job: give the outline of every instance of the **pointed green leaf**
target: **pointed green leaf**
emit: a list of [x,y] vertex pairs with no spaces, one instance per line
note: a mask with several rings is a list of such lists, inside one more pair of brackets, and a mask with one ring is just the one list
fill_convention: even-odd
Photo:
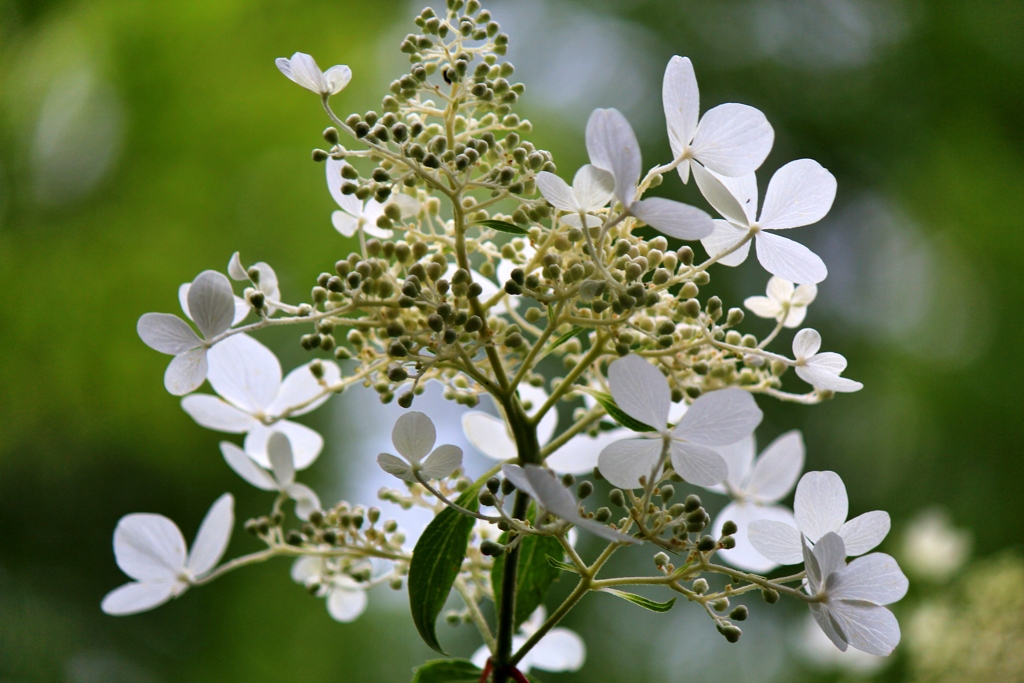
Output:
[[475,224],[505,233],[523,236],[530,234],[527,229],[506,221],[496,220],[491,220],[478,221]]
[[642,596],[623,591],[607,588],[601,590],[601,592],[605,592],[621,598],[654,612],[663,613],[669,611],[675,603],[676,597],[664,603],[660,603]]
[[[426,644],[436,651],[446,655],[437,640],[436,631],[436,620],[444,605],[461,568],[475,519],[447,507],[428,525],[415,546],[409,570],[408,587],[412,617],[415,625]],[[458,505],[475,512],[478,508],[478,493],[483,481],[468,488],[456,501]]]
[[549,555],[546,558],[549,565],[554,568],[564,571],[572,572],[578,574],[579,570],[574,565],[557,560]]
[[624,427],[639,432],[653,432],[657,430],[631,417],[619,408],[610,394],[599,392],[593,392],[592,395],[602,406],[610,417]]
[[478,683],[483,671],[467,660],[460,659],[441,659],[429,661],[414,669],[412,683]]
[[[517,586],[515,606],[515,623],[517,628],[530,617],[533,612],[542,602],[553,582],[559,579],[560,571],[549,563],[549,556],[564,557],[564,551],[560,543],[551,536],[529,535],[520,540],[519,561],[517,572]],[[502,575],[505,563],[505,554],[495,558],[491,574],[492,587],[496,604],[501,605]],[[531,523],[535,520],[536,510],[532,503],[527,517]],[[507,531],[499,541],[504,544],[508,542]]]
[[564,344],[574,337],[581,337],[589,333],[589,329],[579,326],[574,326],[572,329],[561,335],[552,343],[547,352],[553,351],[556,348]]

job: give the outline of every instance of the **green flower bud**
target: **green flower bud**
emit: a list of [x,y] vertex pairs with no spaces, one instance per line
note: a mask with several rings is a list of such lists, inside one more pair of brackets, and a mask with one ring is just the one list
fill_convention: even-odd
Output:
[[702,503],[700,498],[696,495],[690,494],[685,500],[684,504],[684,508],[686,512],[692,512],[696,510],[701,507]]
[[748,608],[744,605],[739,605],[729,613],[729,618],[735,621],[743,621],[747,619],[749,615]]
[[708,590],[709,586],[708,582],[702,578],[697,578],[693,583],[692,587],[693,591],[699,595],[702,595]]
[[722,535],[725,536],[736,534],[738,530],[736,523],[731,520],[727,520],[723,525],[722,530]]
[[770,604],[774,604],[778,602],[780,598],[778,591],[770,588],[762,588],[761,592],[763,598],[766,603]]
[[609,501],[613,504],[619,507],[626,507],[625,497],[622,490],[615,488],[617,489],[612,489],[609,493]]

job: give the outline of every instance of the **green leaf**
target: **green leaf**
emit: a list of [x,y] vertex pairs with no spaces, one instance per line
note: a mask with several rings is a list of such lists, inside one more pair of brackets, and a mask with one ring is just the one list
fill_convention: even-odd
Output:
[[[564,557],[564,551],[560,543],[552,536],[527,535],[521,540],[519,546],[519,562],[517,570],[517,586],[515,606],[515,624],[517,628],[530,617],[533,612],[542,602],[552,584],[560,578],[560,571],[549,563],[549,556]],[[491,577],[496,606],[501,604],[502,578],[505,562],[505,555],[500,555],[494,560]],[[531,523],[535,520],[536,510],[532,503],[527,517]],[[508,542],[507,531],[499,541],[504,544]]]
[[637,420],[631,417],[619,408],[610,394],[599,392],[593,392],[592,395],[604,408],[609,416],[621,425],[634,431],[641,432],[654,432],[656,429]]
[[[438,643],[435,624],[461,568],[465,556],[469,538],[475,523],[475,518],[464,515],[449,507],[443,510],[426,528],[415,546],[409,570],[408,589],[413,621],[421,636],[428,646],[442,654],[446,654]],[[468,488],[456,501],[458,505],[475,512],[478,508],[478,493],[483,481]]]
[[460,659],[441,659],[429,661],[414,669],[412,683],[478,683],[483,671],[467,660]]
[[548,352],[552,351],[556,348],[564,344],[574,337],[581,337],[589,333],[589,329],[579,326],[574,326],[573,328],[558,337],[549,348]]
[[496,220],[491,220],[478,221],[474,224],[502,232],[523,236],[530,234],[527,229],[506,221]]
[[621,598],[654,612],[663,613],[669,611],[673,606],[676,600],[676,597],[664,603],[660,603],[642,596],[627,592],[606,588],[600,591],[605,592]]
[[549,565],[554,568],[558,569],[562,571],[566,571],[579,574],[579,570],[574,565],[557,560],[549,555],[546,558]]

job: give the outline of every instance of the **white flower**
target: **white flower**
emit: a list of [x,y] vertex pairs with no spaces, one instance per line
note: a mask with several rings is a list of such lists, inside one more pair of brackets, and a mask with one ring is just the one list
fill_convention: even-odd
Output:
[[766,557],[784,565],[799,564],[803,555],[801,536],[814,544],[827,533],[836,532],[842,539],[849,556],[862,555],[877,546],[887,536],[890,526],[889,514],[883,511],[867,512],[847,522],[848,500],[845,485],[836,473],[829,471],[804,473],[797,487],[794,503],[795,526],[776,521],[762,520],[751,522],[748,534],[751,543],[757,551]]
[[210,269],[199,274],[188,288],[183,307],[202,333],[204,338],[199,337],[188,324],[176,315],[161,313],[147,313],[140,317],[137,326],[137,332],[144,343],[159,352],[174,356],[165,373],[164,379],[165,387],[171,394],[179,396],[192,392],[200,386],[206,378],[208,369],[207,356],[210,341],[230,328],[236,316],[235,298],[229,280],[222,274]]
[[295,481],[295,465],[292,451],[288,438],[284,433],[275,431],[271,433],[266,447],[272,468],[269,472],[256,464],[241,448],[230,442],[221,442],[220,447],[225,461],[238,475],[257,488],[267,491],[278,491],[287,495],[296,502],[296,515],[303,520],[308,520],[310,513],[321,508],[319,498],[312,489]]
[[725,521],[732,520],[738,529],[734,536],[737,545],[733,549],[719,551],[718,555],[731,564],[745,570],[763,573],[774,569],[778,564],[758,553],[748,541],[748,528],[752,521],[766,519],[795,526],[794,514],[777,503],[792,491],[803,468],[805,450],[800,432],[795,430],[783,434],[774,441],[755,459],[755,444],[752,436],[733,445],[717,449],[728,465],[729,473],[723,484],[712,489],[729,495],[733,500],[717,514],[712,533],[712,537],[719,538]]
[[847,361],[842,355],[832,352],[819,353],[821,338],[817,331],[809,328],[799,331],[793,340],[793,353],[797,363],[795,370],[799,377],[817,389],[839,392],[854,392],[863,388],[863,384],[840,376],[847,366]]
[[[462,415],[462,427],[467,440],[482,454],[492,459],[502,461],[518,458],[517,448],[505,420],[480,411],[469,411]],[[575,474],[589,474],[597,464],[599,453],[604,446],[623,437],[623,430],[600,432],[594,437],[584,433],[576,436],[546,458],[545,464],[556,472]],[[528,416],[532,416],[548,399],[548,394],[541,388],[521,384],[518,390]],[[542,448],[550,441],[556,430],[558,418],[556,409],[547,412],[537,425],[537,436]]]
[[621,533],[591,519],[584,518],[579,512],[577,502],[573,496],[550,470],[533,465],[522,467],[515,465],[504,465],[501,470],[505,478],[536,501],[537,505],[553,515],[609,541],[627,544],[637,543],[636,539]]
[[641,173],[641,153],[639,144],[629,123],[621,113],[614,109],[597,109],[589,117],[586,132],[586,142],[591,164],[612,174],[615,182],[615,195],[630,214],[666,235],[686,240],[702,239],[712,233],[713,226],[709,215],[699,209],[679,202],[657,197],[634,202]]
[[364,586],[347,574],[335,569],[327,559],[314,556],[303,556],[296,560],[291,569],[291,576],[294,581],[310,588],[317,587],[316,594],[320,597],[325,597],[328,611],[331,617],[341,623],[353,622],[366,610],[368,599]]
[[216,431],[247,434],[244,446],[247,454],[264,468],[271,467],[266,445],[273,430],[287,434],[294,452],[296,469],[305,469],[317,458],[323,447],[323,438],[315,430],[285,418],[308,413],[323,404],[332,394],[324,388],[340,381],[340,370],[333,361],[318,361],[323,371],[323,385],[313,374],[309,364],[298,367],[282,380],[281,366],[275,355],[258,341],[244,334],[237,334],[214,346],[209,353],[209,382],[220,397],[204,394],[193,394],[182,399],[182,407],[200,425]]
[[800,326],[806,316],[807,308],[815,299],[817,294],[817,287],[813,284],[801,285],[797,287],[792,283],[774,275],[767,283],[766,297],[757,296],[749,297],[744,301],[744,305],[756,315],[763,318],[772,318],[787,328],[795,328]]
[[656,476],[661,464],[664,443],[669,442],[672,466],[678,474],[691,483],[703,486],[710,486],[722,482],[728,474],[727,462],[712,448],[730,445],[750,435],[763,418],[752,396],[741,389],[729,388],[704,394],[692,404],[674,428],[667,423],[672,404],[668,382],[659,370],[638,355],[632,354],[613,361],[608,372],[610,391],[619,408],[631,417],[651,427],[657,431],[609,444],[601,453],[598,464],[601,474],[613,484],[621,488],[639,488],[639,478]]
[[[564,223],[577,227],[582,227],[580,215],[598,211],[605,207],[614,195],[615,179],[609,172],[589,164],[581,167],[575,175],[572,187],[555,174],[546,171],[538,173],[536,179],[538,187],[544,197],[553,207],[568,213],[561,219]],[[595,216],[586,215],[587,228],[599,227],[603,222]]]
[[[583,666],[586,656],[585,643],[579,635],[565,627],[555,627],[546,633],[518,664],[517,668],[523,673],[527,673],[534,668],[550,672],[578,671]],[[545,608],[541,606],[520,626],[519,634],[513,636],[512,645],[513,651],[520,649],[533,634],[537,632],[544,623],[547,617]],[[486,646],[481,646],[472,657],[472,663],[479,668],[483,669],[491,655]]]
[[421,412],[411,411],[400,416],[396,422],[392,434],[392,441],[396,449],[403,459],[387,453],[381,453],[376,460],[384,471],[408,482],[417,482],[414,473],[419,472],[424,479],[444,479],[461,467],[462,461],[462,449],[456,446],[447,444],[433,448],[436,438],[436,430],[430,418]]
[[[698,165],[693,166],[694,177],[704,197],[726,220],[714,220],[714,232],[701,241],[709,255],[713,256],[736,245],[753,230],[758,260],[768,272],[794,283],[813,284],[826,279],[827,269],[823,261],[805,246],[771,232],[809,225],[821,220],[830,210],[836,194],[836,180],[832,174],[815,161],[804,159],[787,163],[775,173],[769,184],[761,212],[757,218],[758,190],[755,174],[735,178],[718,176]],[[746,261],[750,246],[749,239],[730,254],[718,260],[724,265],[736,266]]]
[[397,205],[403,218],[414,216],[419,212],[420,206],[416,199],[401,193],[392,194],[384,204],[372,198],[363,203],[354,194],[346,195],[341,191],[342,181],[341,171],[346,164],[342,161],[329,157],[325,164],[327,181],[329,192],[341,209],[332,213],[332,222],[336,230],[345,237],[351,237],[361,229],[367,234],[379,238],[386,239],[393,236],[393,230],[378,227],[377,220],[384,215],[386,204],[393,203]]
[[864,678],[882,669],[890,661],[884,657],[869,654],[856,649],[838,650],[818,625],[812,614],[808,614],[804,623],[795,639],[798,652],[808,661],[817,668],[826,669],[838,669],[850,674],[852,678]]
[[[250,279],[249,270],[242,266],[239,252],[235,252],[230,259],[228,267],[228,274],[233,280],[251,282],[254,288],[264,294],[266,299],[270,301],[281,301],[281,296],[277,276],[272,267],[264,262],[257,262],[251,267],[256,269],[257,275],[256,280]],[[269,303],[265,305],[267,315],[272,315],[277,309]],[[251,308],[246,301],[242,300],[246,313]],[[236,315],[235,325],[240,321]],[[236,299],[236,308],[240,304]]]
[[330,96],[338,93],[348,84],[352,76],[350,68],[344,65],[337,65],[329,68],[326,72],[322,72],[312,57],[307,54],[296,52],[290,58],[276,58],[275,63],[281,73],[297,84],[322,96]]
[[774,132],[763,113],[750,106],[733,103],[722,104],[707,111],[699,121],[699,92],[692,64],[688,58],[674,56],[667,65],[663,81],[663,102],[671,147],[675,159],[683,159],[676,167],[684,183],[688,182],[691,163],[695,161],[716,172],[728,176],[741,176],[755,171],[764,161],[773,146]]
[[900,640],[900,627],[892,612],[882,606],[898,601],[907,593],[908,581],[893,558],[885,554],[875,553],[856,559],[847,566],[845,559],[847,552],[842,537],[833,531],[823,535],[812,550],[805,544],[801,545],[807,576],[805,590],[819,601],[810,603],[811,612],[820,627],[834,644],[843,652],[850,646],[869,654],[884,656],[891,653]]
[[948,580],[964,565],[970,554],[972,543],[971,532],[966,529],[959,529],[953,526],[947,513],[943,509],[933,508],[919,513],[907,526],[903,535],[903,551],[902,556],[912,573],[936,582],[942,582]]
[[100,606],[105,613],[113,615],[131,615],[152,609],[185,592],[192,582],[208,574],[221,558],[229,542],[234,521],[233,498],[230,494],[224,494],[214,502],[201,524],[190,553],[180,529],[169,519],[161,514],[135,513],[122,517],[114,531],[113,544],[117,565],[130,577],[135,580],[107,593]]

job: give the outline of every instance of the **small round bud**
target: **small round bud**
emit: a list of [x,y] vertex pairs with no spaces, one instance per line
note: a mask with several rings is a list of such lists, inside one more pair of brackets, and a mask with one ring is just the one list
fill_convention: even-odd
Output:
[[663,502],[668,503],[674,495],[674,488],[670,485],[665,485],[660,488],[660,496]]
[[682,307],[683,313],[690,318],[697,318],[700,314],[701,309],[700,302],[696,299],[692,298],[685,301]]
[[731,520],[727,520],[723,525],[722,530],[722,535],[725,536],[736,534],[738,530],[736,523]]
[[512,494],[516,489],[515,485],[511,481],[507,479],[503,479],[501,485],[501,490],[503,495],[507,496]]
[[702,578],[697,578],[693,583],[692,588],[694,592],[700,595],[704,594],[708,590],[709,586],[708,582]]
[[566,474],[561,476],[561,482],[564,487],[570,487],[574,485],[575,481],[575,477],[571,474]]
[[407,391],[398,396],[398,403],[400,407],[408,409],[412,405],[414,398],[414,393],[411,391]]
[[721,628],[721,632],[728,642],[735,643],[740,639],[742,632],[739,628],[730,624]]
[[590,496],[593,492],[594,488],[592,483],[588,481],[581,481],[577,489],[577,497],[581,500],[585,499]]
[[684,504],[684,508],[686,512],[692,512],[696,510],[701,507],[701,499],[697,495],[691,494],[685,499]]
[[311,154],[311,159],[315,162],[320,163],[325,161],[329,158],[329,154],[325,151],[321,149],[314,149]]
[[729,608],[730,604],[728,598],[723,597],[710,603],[712,607],[715,611],[722,612]]
[[620,489],[612,489],[609,494],[609,501],[613,504],[619,507],[625,507],[625,497],[623,493]]
[[479,501],[482,506],[489,507],[494,507],[497,502],[495,496],[493,492],[487,489],[484,490],[479,493]]
[[745,316],[744,311],[739,308],[732,308],[728,310],[727,319],[727,324],[731,326],[735,326],[741,323]]
[[594,520],[600,523],[605,523],[610,520],[612,515],[611,510],[607,507],[600,507],[595,513]]
[[486,485],[487,489],[496,494],[499,489],[501,484],[501,480],[497,477],[492,476],[486,481]]
[[748,608],[744,605],[740,605],[733,609],[728,615],[731,620],[738,621],[743,621],[747,619],[749,615]]
[[715,549],[717,544],[715,539],[710,536],[706,535],[701,537],[697,545],[697,550],[704,552],[708,552]]
[[692,265],[694,257],[694,251],[688,246],[683,246],[677,250],[676,255],[680,262],[687,266]]
[[327,127],[323,132],[323,138],[329,143],[333,145],[338,144],[339,140],[339,135],[337,129],[333,127]]
[[495,557],[503,554],[505,549],[503,545],[490,540],[486,540],[481,543],[480,548],[481,553],[487,556]]
[[780,594],[776,590],[769,588],[762,588],[761,592],[763,598],[766,603],[770,604],[774,604],[778,602],[780,598]]
[[660,552],[655,555],[653,559],[656,566],[660,568],[668,565],[669,561],[669,557],[665,552]]

